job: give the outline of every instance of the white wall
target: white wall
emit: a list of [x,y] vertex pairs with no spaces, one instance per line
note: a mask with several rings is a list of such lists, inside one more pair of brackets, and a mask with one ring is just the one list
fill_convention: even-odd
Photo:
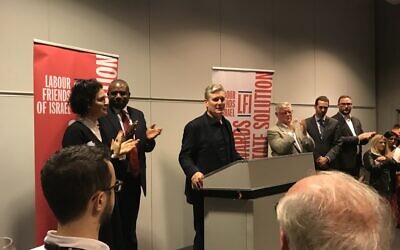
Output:
[[[120,55],[120,77],[129,81],[133,96],[145,98],[144,100],[131,100],[130,104],[145,111],[148,124],[155,122],[164,129],[152,154],[148,158],[149,193],[142,203],[138,228],[140,249],[177,249],[191,244],[193,235],[191,207],[185,203],[184,190],[184,177],[177,160],[184,125],[191,119],[201,114],[205,108],[201,103],[188,100],[201,100],[204,87],[210,82],[212,66],[270,69],[276,70],[273,93],[273,102],[291,101],[295,106],[295,117],[303,118],[313,114],[312,104],[317,95],[327,95],[334,105],[340,94],[350,94],[356,107],[354,112],[362,121],[366,130],[375,129],[375,107],[374,0],[254,0],[250,2],[240,0],[222,1],[208,0],[198,1],[182,0],[160,1],[133,0],[127,1],[52,0],[20,1],[4,0],[0,9],[1,56],[0,113],[3,118],[0,125],[2,167],[0,171],[0,234],[14,237],[19,249],[27,249],[34,244],[34,172],[32,72],[32,42],[34,38],[112,53]],[[10,96],[10,91],[25,91],[28,95]],[[335,114],[336,108],[332,107],[329,114]]]

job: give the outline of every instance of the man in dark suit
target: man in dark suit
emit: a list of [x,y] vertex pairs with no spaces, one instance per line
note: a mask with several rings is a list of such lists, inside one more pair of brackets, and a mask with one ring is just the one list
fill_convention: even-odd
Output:
[[126,137],[132,137],[138,141],[135,148],[125,157],[120,158],[118,162],[114,162],[114,166],[117,178],[124,182],[124,188],[117,196],[117,201],[119,206],[125,247],[130,250],[137,249],[136,224],[140,204],[141,188],[146,196],[146,162],[145,153],[152,151],[155,146],[155,139],[161,132],[161,128],[156,128],[154,123],[150,128],[147,128],[143,112],[128,106],[130,94],[128,83],[120,78],[110,83],[108,91],[109,103],[109,107],[107,116],[100,118],[99,122],[103,143],[110,145],[113,138],[115,138],[119,131],[123,130]]
[[316,170],[329,170],[334,168],[334,162],[340,150],[340,145],[339,141],[340,137],[340,131],[338,121],[332,118],[326,116],[329,106],[329,99],[325,96],[319,96],[315,101],[315,114],[305,120],[306,128],[309,135],[313,138],[315,145],[313,153],[314,157],[314,162]]
[[224,118],[223,114],[225,106],[225,91],[222,85],[218,84],[210,84],[205,91],[205,100],[206,112],[202,115],[189,122],[185,127],[182,141],[182,145],[179,157],[180,164],[186,176],[185,192],[188,203],[193,205],[194,226],[196,233],[194,241],[194,250],[204,249],[204,202],[203,195],[201,191],[204,175],[236,160],[241,159],[235,148],[231,125],[229,121]]
[[350,115],[352,108],[352,101],[351,97],[346,95],[341,95],[338,100],[338,106],[339,112],[331,118],[338,120],[339,124],[342,144],[340,153],[337,158],[337,164],[336,162],[337,169],[353,176],[358,179],[360,173],[360,169],[362,164],[362,145],[367,144],[370,139],[377,133],[375,132],[364,132],[361,124],[360,120]]

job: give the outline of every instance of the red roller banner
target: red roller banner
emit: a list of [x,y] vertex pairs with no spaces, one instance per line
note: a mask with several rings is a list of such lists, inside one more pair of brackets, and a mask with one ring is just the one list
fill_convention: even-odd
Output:
[[272,82],[274,71],[269,70],[249,69],[229,68],[213,67],[212,80],[215,83],[219,83],[223,85],[226,91],[226,96],[224,116],[232,123],[236,149],[241,156],[246,159],[254,159],[267,157],[267,130],[270,124],[272,96]]
[[55,44],[43,41],[35,40],[34,45],[34,131],[35,165],[35,190],[36,222],[36,242],[38,245],[43,243],[43,239],[48,229],[56,229],[56,221],[46,202],[41,189],[40,178],[40,171],[47,159],[54,153],[61,148],[61,142],[64,131],[70,120],[75,119],[75,115],[71,111],[68,105],[68,100],[71,89],[74,85],[75,79],[84,79],[95,78],[104,85],[106,90],[111,81],[117,78],[118,70],[118,56],[84,49]]

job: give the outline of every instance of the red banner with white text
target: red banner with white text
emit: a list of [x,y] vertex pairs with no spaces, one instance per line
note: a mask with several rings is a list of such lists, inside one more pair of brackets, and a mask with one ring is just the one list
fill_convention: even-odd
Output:
[[236,69],[228,68],[213,68],[212,83],[219,83],[223,85],[226,91],[226,96],[224,116],[232,123],[236,149],[241,156],[246,159],[254,159],[267,157],[267,130],[269,127],[271,114],[272,92],[272,81],[274,72],[266,70]]
[[34,41],[34,125],[35,171],[35,190],[36,222],[36,243],[41,244],[48,229],[56,229],[56,221],[46,202],[41,189],[40,178],[40,171],[47,159],[54,153],[61,148],[61,140],[69,121],[75,118],[68,105],[68,100],[71,89],[76,79],[84,79],[95,78],[107,88],[109,83],[117,77],[118,71],[118,56],[87,50],[44,42],[40,42]]

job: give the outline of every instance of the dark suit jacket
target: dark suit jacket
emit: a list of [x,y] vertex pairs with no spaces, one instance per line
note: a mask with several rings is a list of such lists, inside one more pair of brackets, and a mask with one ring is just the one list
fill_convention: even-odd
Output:
[[[146,136],[146,132],[147,128],[146,123],[143,112],[137,109],[131,107],[127,107],[130,119],[133,121],[138,121],[138,125],[136,130],[135,137],[136,139],[140,139],[140,141],[137,145],[140,168],[140,175],[141,185],[145,196],[146,194],[146,159],[145,152],[150,152],[154,149],[155,145],[155,140],[148,140]],[[113,109],[109,107],[107,116],[103,117],[99,119],[100,131],[103,139],[103,143],[109,146],[111,145],[111,140],[115,138],[120,130],[122,130],[118,115]],[[116,173],[117,178],[122,178],[127,173],[129,162],[127,158],[126,160],[114,161],[113,162]]]
[[395,192],[396,184],[396,170],[398,169],[399,165],[395,160],[391,159],[387,159],[383,162],[377,163],[374,161],[380,156],[371,152],[371,150],[368,150],[363,157],[364,166],[366,170],[370,173],[369,184],[377,190],[380,194],[385,195],[389,195]]
[[[336,166],[337,164],[337,169],[345,172],[349,172],[346,170],[355,171],[359,171],[362,164],[362,150],[361,146],[367,144],[368,140],[359,141],[358,137],[353,135],[350,129],[342,115],[339,112],[331,118],[337,119],[339,123],[342,145],[341,151],[337,158]],[[351,119],[356,135],[363,133],[363,131],[360,120],[352,116]]]
[[340,150],[340,132],[339,125],[338,121],[332,118],[326,117],[324,124],[325,128],[324,132],[324,136],[322,139],[321,137],[316,120],[315,115],[305,120],[308,134],[313,138],[315,145],[314,152],[313,150],[314,160],[315,166],[317,170],[321,170],[319,166],[316,163],[316,159],[321,156],[330,158],[330,161],[328,165],[329,169],[331,169],[335,167],[334,163],[337,156]]
[[[206,113],[201,116],[191,121],[185,126],[182,141],[182,145],[179,157],[180,164],[186,176],[185,191],[188,203],[192,203],[192,197],[197,192],[191,188],[191,178],[195,173],[200,171],[201,173],[206,174],[211,172],[227,164],[226,162],[222,162],[214,137],[211,131],[209,119],[210,119]],[[231,124],[223,117],[224,124],[229,132],[229,137],[227,146],[230,151],[231,159],[228,159],[229,163],[239,159],[242,159],[235,149],[234,141]]]

